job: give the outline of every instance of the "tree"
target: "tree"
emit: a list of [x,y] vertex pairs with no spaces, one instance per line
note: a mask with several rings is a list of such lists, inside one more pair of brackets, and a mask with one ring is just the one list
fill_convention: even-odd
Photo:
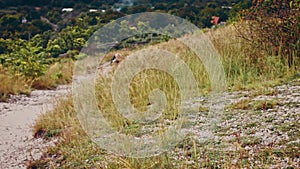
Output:
[[2,35],[2,37],[8,38],[10,34],[14,34],[16,30],[16,29],[21,23],[22,18],[21,14],[7,14],[0,18],[0,31],[3,32]]

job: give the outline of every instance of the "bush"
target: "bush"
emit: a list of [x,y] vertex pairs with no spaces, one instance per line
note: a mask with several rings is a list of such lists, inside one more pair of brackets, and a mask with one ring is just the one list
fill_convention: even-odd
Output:
[[246,34],[241,33],[241,36],[246,39],[254,46],[260,51],[264,51],[270,55],[276,55],[287,58],[290,67],[293,62],[293,56],[299,56],[300,43],[299,38],[300,25],[299,22],[300,7],[299,0],[288,0],[276,1],[258,0],[256,3],[254,0],[253,6],[249,9],[242,12],[243,20],[242,24],[249,25],[247,28],[248,29]]
[[31,83],[23,76],[19,75],[9,74],[0,64],[0,82],[1,80],[0,87],[0,103],[1,101],[5,101],[13,94],[29,94],[31,90],[29,83]]
[[44,53],[42,48],[40,47],[33,47],[29,45],[30,44],[23,40],[18,39],[20,40],[9,40],[7,43],[8,51],[13,51],[11,52],[0,55],[0,59],[2,66],[12,71],[12,73],[17,74],[23,75],[27,77],[35,78],[40,76],[43,75],[47,68],[47,63],[44,57],[45,53]]
[[57,85],[70,83],[72,79],[73,67],[73,61],[70,59],[66,59],[59,62],[57,62],[53,63],[45,73],[43,76],[38,77],[33,81],[32,86],[33,88],[38,89],[52,89],[56,87],[57,87]]

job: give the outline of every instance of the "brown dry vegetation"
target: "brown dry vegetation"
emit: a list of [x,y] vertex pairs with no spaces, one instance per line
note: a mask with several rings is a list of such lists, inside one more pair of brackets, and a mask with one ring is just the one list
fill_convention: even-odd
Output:
[[1,67],[1,64],[0,67],[0,82],[1,80],[0,87],[0,101],[6,101],[9,97],[9,95],[14,94],[29,94],[31,90],[30,85],[30,81],[27,80],[24,76],[20,75],[14,75],[9,73],[8,71]]

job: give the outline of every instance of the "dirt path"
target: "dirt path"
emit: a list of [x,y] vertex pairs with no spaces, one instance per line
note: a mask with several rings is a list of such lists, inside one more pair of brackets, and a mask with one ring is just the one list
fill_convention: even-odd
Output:
[[107,63],[103,63],[99,68],[99,71],[101,71],[101,75],[102,74],[108,77],[109,73],[112,72],[113,68],[113,66],[109,63],[111,62],[105,62]]
[[66,95],[70,91],[71,87],[70,85],[63,85],[54,90],[39,90],[33,91],[29,97],[23,95],[21,96],[13,96],[8,103],[0,103],[0,169],[17,168],[26,168],[26,163],[30,163],[30,159],[38,159],[42,154],[42,150],[47,146],[49,146],[55,142],[55,140],[48,142],[42,139],[34,139],[32,135],[32,126],[37,118],[39,114],[44,113],[52,109],[55,103],[55,98]]
[[[0,102],[0,169],[19,168],[26,168],[26,165],[32,160],[36,160],[40,158],[44,149],[48,146],[54,145],[57,140],[46,141],[41,138],[35,139],[32,133],[32,127],[39,114],[44,113],[52,109],[55,104],[56,99],[61,96],[65,96],[69,92],[71,91],[71,85],[63,85],[54,90],[37,90],[33,91],[29,97],[24,95],[18,96],[12,96],[8,103]],[[106,74],[107,74],[113,69],[109,62],[107,62],[99,68]]]

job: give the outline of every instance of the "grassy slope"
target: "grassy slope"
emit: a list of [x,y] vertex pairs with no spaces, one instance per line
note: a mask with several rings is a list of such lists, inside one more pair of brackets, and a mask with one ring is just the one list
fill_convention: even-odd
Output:
[[[258,161],[266,167],[277,163],[268,157],[277,156],[285,157],[286,152],[274,152],[272,147],[265,147],[252,156],[245,152],[245,145],[240,142],[239,134],[232,144],[236,146],[236,151],[229,151],[231,152],[211,150],[210,146],[214,146],[214,141],[210,144],[204,143],[199,143],[189,137],[177,145],[174,153],[165,153],[155,157],[143,159],[138,159],[122,157],[110,154],[101,149],[90,140],[81,128],[74,112],[71,98],[59,103],[55,110],[46,114],[41,116],[34,127],[34,132],[47,138],[51,137],[58,136],[59,140],[55,147],[49,148],[42,159],[32,162],[30,166],[43,166],[63,168],[171,168],[188,168],[211,167],[222,166],[222,168],[243,167],[249,167],[254,164],[250,160]],[[270,94],[268,87],[276,86],[284,81],[292,79],[298,73],[296,67],[300,63],[295,63],[294,67],[288,67],[285,60],[275,56],[267,56],[261,51],[256,51],[244,41],[236,36],[233,26],[227,26],[227,27],[207,32],[222,57],[223,64],[227,77],[227,83],[230,91],[243,90],[249,90],[256,95]],[[148,102],[147,97],[149,93],[153,88],[158,87],[167,92],[168,104],[163,118],[171,119],[176,116],[176,100],[178,100],[178,93],[174,88],[176,85],[170,76],[152,70],[143,72],[134,78],[130,87],[132,103],[140,110],[144,110]],[[113,118],[114,127],[118,130],[126,133],[135,134],[139,133],[139,126],[123,119],[118,114],[115,107],[113,106],[109,87],[110,82],[109,78],[99,77],[97,90],[99,107],[108,115]],[[151,47],[167,49],[171,52],[175,53],[189,65],[193,72],[198,82],[199,89],[205,94],[210,91],[210,86],[207,75],[200,61],[196,59],[195,55],[177,42],[171,39],[171,41],[153,46]],[[238,102],[228,107],[228,111],[245,109],[249,114],[254,113],[248,104],[253,101],[249,100],[244,102]],[[254,109],[262,109],[262,103],[255,103]],[[257,143],[255,138],[248,138],[254,146]],[[269,105],[273,107],[278,104],[270,101]],[[199,111],[206,111],[207,108],[200,107]],[[135,51],[125,51],[129,54]],[[158,74],[157,78],[153,77]],[[257,58],[253,58],[254,54]],[[55,154],[55,158],[51,157]]]

